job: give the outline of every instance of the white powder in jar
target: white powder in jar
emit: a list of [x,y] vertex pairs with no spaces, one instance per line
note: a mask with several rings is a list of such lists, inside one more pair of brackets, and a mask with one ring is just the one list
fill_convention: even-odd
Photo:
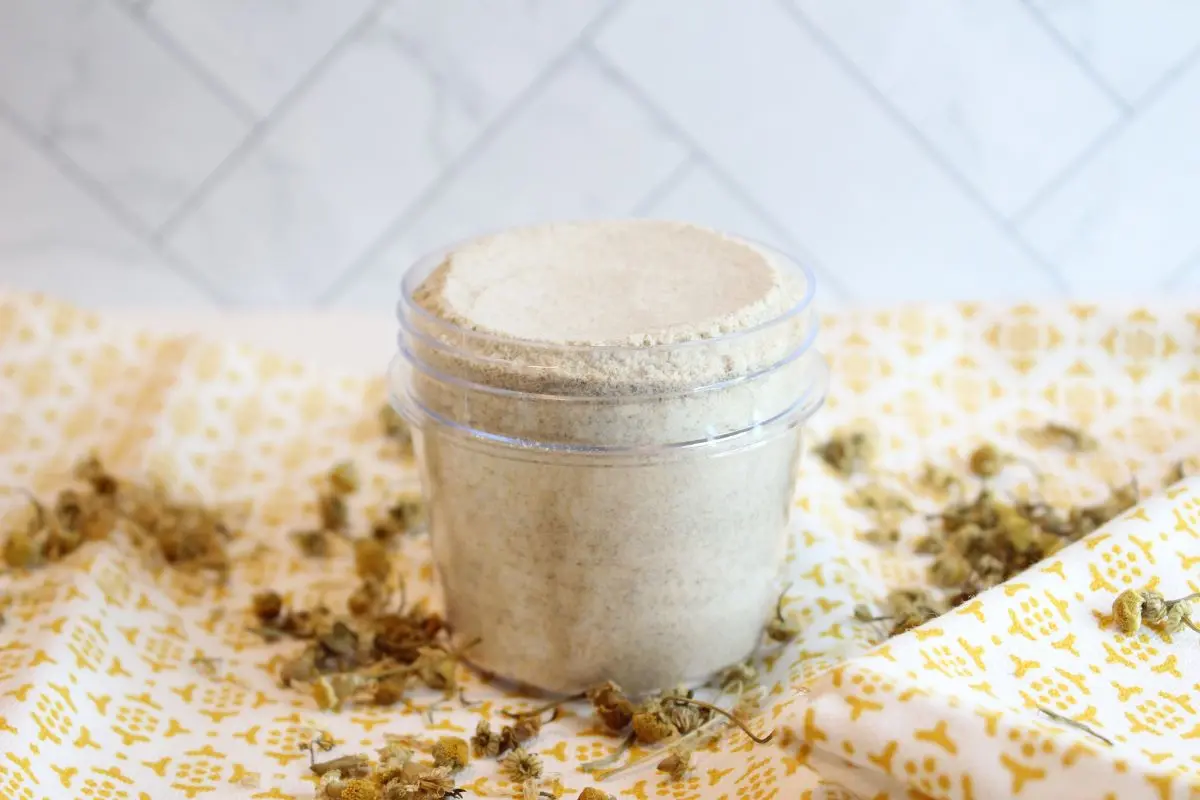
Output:
[[450,253],[413,292],[409,334],[410,396],[427,416],[417,420],[418,450],[430,506],[433,545],[451,623],[460,642],[479,640],[467,657],[483,669],[548,690],[570,692],[612,678],[634,692],[701,678],[752,651],[778,590],[803,419],[821,401],[811,378],[817,356],[805,350],[812,319],[797,311],[809,295],[804,275],[760,247],[695,226],[667,222],[623,221],[547,225],[510,231],[471,242]]

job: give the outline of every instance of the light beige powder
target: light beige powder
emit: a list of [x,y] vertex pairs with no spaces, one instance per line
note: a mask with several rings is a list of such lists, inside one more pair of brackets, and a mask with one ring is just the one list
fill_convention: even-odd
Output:
[[[418,448],[431,509],[434,548],[451,623],[461,640],[481,639],[469,657],[484,669],[552,691],[574,691],[610,677],[636,691],[698,678],[743,657],[754,647],[777,590],[799,446],[799,420],[819,404],[821,363],[814,353],[779,363],[804,342],[811,322],[807,311],[770,326],[804,297],[807,286],[766,251],[716,232],[676,223],[606,221],[521,229],[469,243],[446,257],[413,295],[428,317],[413,321],[406,343],[419,366],[403,378],[409,401],[436,417],[419,425]],[[566,452],[529,444],[638,447],[636,453]],[[788,414],[797,419],[755,429],[729,442],[714,438]],[[661,447],[690,440],[702,443],[691,447]],[[522,439],[524,447],[486,438]]]
[[600,224],[568,223],[518,229],[479,239],[452,253],[424,285],[419,301],[436,316],[468,329],[523,340],[557,344],[645,346],[707,338],[773,320],[798,300],[763,251],[738,240],[688,224],[638,220]]

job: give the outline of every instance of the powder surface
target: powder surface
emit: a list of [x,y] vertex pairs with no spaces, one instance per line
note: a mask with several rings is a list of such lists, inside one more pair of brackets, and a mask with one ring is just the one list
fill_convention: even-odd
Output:
[[556,224],[516,229],[473,241],[451,253],[422,286],[416,299],[427,311],[461,327],[515,339],[556,344],[621,344],[642,346],[706,338],[750,327],[780,316],[799,299],[804,287],[781,271],[765,251],[746,242],[694,225],[663,221],[635,220]]

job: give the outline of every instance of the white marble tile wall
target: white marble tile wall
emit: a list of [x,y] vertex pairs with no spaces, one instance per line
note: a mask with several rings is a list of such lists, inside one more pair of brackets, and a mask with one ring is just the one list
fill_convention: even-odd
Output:
[[445,242],[509,224],[586,216],[657,216],[692,220],[744,233],[813,261],[827,306],[944,299],[1143,296],[1200,291],[1200,2],[1178,0],[474,0],[0,0],[0,285],[42,289],[93,305],[165,308],[321,308],[389,312],[400,273],[418,254]]

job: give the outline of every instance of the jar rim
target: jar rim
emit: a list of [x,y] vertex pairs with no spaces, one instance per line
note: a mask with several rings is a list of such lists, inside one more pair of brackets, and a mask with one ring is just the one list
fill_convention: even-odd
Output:
[[[619,354],[623,353],[652,355],[681,352],[704,347],[723,346],[793,321],[810,308],[816,291],[817,279],[810,265],[771,246],[748,237],[721,233],[764,251],[778,267],[800,277],[804,284],[804,293],[799,300],[779,315],[758,324],[717,336],[645,345],[621,344],[584,344],[556,343],[479,331],[456,324],[429,312],[414,301],[415,293],[430,274],[440,266],[449,254],[492,233],[485,233],[459,240],[426,253],[415,261],[405,272],[400,284],[401,296],[397,304],[397,316],[402,328],[399,336],[416,327],[412,322],[418,320],[421,327],[453,341],[468,341],[499,347],[517,345],[528,351],[567,353]],[[810,335],[805,338],[811,343]]]
[[[424,429],[426,423],[433,422],[441,430],[478,443],[504,446],[514,450],[546,454],[567,454],[581,456],[646,457],[685,453],[716,447],[723,452],[753,445],[775,434],[804,423],[825,403],[828,380],[828,364],[818,352],[812,351],[816,366],[810,373],[812,378],[797,395],[791,404],[771,417],[731,431],[686,440],[655,443],[608,445],[593,443],[544,441],[500,434],[455,421],[430,409],[412,397],[410,391],[399,392],[396,387],[406,383],[389,380],[389,401],[393,408],[415,428]],[[404,358],[397,355],[388,372],[393,372]]]

